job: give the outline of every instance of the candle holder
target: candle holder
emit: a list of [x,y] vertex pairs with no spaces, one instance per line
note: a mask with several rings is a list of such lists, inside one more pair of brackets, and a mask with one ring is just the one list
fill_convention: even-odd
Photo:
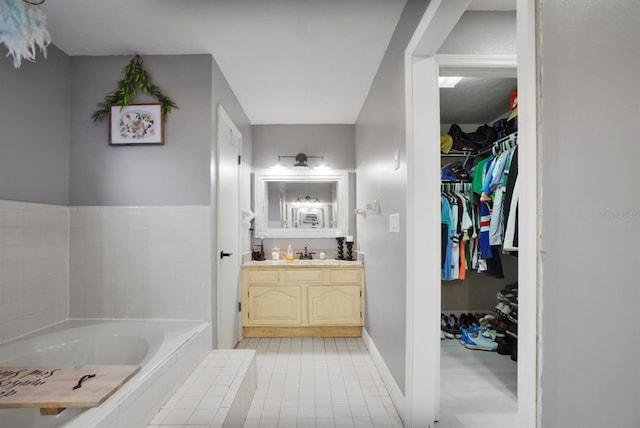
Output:
[[353,247],[353,242],[348,241],[346,242],[347,252],[345,260],[352,261],[353,261],[353,251],[352,253]]
[[344,237],[336,237],[337,243],[337,255],[336,259],[339,260],[344,260],[344,247],[343,249],[344,241]]

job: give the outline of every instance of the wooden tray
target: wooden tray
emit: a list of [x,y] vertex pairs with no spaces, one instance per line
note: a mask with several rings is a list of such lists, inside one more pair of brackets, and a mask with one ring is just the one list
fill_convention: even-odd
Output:
[[39,408],[42,415],[54,415],[59,413],[67,407],[82,408],[97,407],[121,387],[140,370],[139,366],[126,365],[108,366],[47,367],[0,367],[0,408]]

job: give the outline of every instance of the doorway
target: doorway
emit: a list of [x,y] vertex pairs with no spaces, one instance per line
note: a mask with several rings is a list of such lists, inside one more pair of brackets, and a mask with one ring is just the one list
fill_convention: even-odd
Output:
[[444,58],[436,55],[440,47],[469,5],[469,0],[451,1],[431,1],[405,53],[406,89],[408,188],[407,239],[407,335],[404,420],[406,426],[432,427],[439,417],[440,397],[440,315],[441,293],[440,287],[420,287],[419,284],[440,284],[440,247],[436,245],[424,247],[416,236],[440,236],[440,147],[436,144],[420,144],[425,141],[440,141],[440,125],[438,115],[432,113],[439,111],[439,90],[438,83],[439,67],[448,60],[448,65],[487,69],[517,66],[518,72],[520,159],[525,158],[528,162],[520,162],[520,212],[518,281],[520,285],[518,360],[518,410],[517,419],[518,427],[535,427],[537,418],[537,390],[539,383],[537,368],[537,286],[538,282],[537,261],[538,248],[537,201],[536,73],[535,4],[522,0],[517,0],[517,60],[503,56],[472,55]]
[[474,67],[474,61],[448,55],[436,55],[440,84],[440,134],[446,136],[440,149],[442,176],[440,182],[443,233],[441,240],[442,253],[441,308],[443,328],[440,346],[440,400],[436,402],[437,428],[463,427],[470,423],[486,426],[515,427],[517,412],[517,325],[518,262],[516,233],[504,234],[511,219],[512,231],[516,230],[517,209],[510,210],[518,176],[517,139],[517,112],[514,108],[517,85],[516,57],[500,57],[492,67]]

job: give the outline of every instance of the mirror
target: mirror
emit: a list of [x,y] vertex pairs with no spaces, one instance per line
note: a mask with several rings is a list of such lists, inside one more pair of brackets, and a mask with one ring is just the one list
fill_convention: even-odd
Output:
[[298,172],[289,174],[256,174],[255,183],[256,236],[269,237],[298,237],[303,238],[316,237],[323,238],[336,236],[336,232],[340,231],[346,235],[348,231],[347,214],[348,209],[347,184],[347,174],[341,173],[321,174],[310,172],[306,174]]

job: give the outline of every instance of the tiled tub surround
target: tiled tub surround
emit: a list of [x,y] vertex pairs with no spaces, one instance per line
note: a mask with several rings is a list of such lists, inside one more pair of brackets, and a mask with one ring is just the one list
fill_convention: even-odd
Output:
[[149,428],[175,428],[179,427],[198,428],[242,428],[257,387],[256,351],[247,349],[234,349],[232,350],[211,350],[200,364],[151,421]]
[[64,206],[0,200],[0,342],[8,340],[66,319],[68,315],[69,282],[68,277],[69,255],[68,247],[69,225],[69,208]]
[[210,206],[119,207],[79,206],[70,208],[70,316],[96,318],[144,318],[209,319],[210,285]]

